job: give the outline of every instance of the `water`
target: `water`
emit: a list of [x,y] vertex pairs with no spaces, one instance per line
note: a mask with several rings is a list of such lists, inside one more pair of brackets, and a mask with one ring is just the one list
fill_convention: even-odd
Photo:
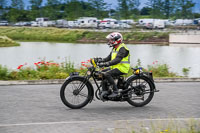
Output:
[[[63,62],[67,59],[73,61],[77,67],[80,66],[80,61],[85,61],[90,58],[99,56],[100,57],[106,57],[110,53],[111,49],[105,44],[82,44],[60,43],[38,42],[20,42],[22,46],[18,47],[6,47],[0,48],[0,64],[6,66],[10,69],[16,69],[19,65],[27,63],[27,66],[32,66],[33,68],[35,62],[41,61],[41,59],[45,59],[47,61],[51,60],[58,63]],[[162,64],[165,63],[170,66],[170,70],[179,74],[182,75],[182,68],[186,68],[190,67],[189,77],[200,77],[200,47],[180,47],[164,46],[142,45],[126,45],[130,49],[131,55],[131,64],[136,65],[138,59],[140,59],[144,68],[148,65],[153,65],[153,62],[157,61]]]

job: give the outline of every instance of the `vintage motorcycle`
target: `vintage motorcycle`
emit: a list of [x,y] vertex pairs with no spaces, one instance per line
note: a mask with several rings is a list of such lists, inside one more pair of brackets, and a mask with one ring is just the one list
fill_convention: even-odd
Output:
[[[95,60],[91,59],[90,63],[93,65],[87,68],[88,69],[84,76],[80,76],[78,72],[74,72],[70,74],[70,76],[66,79],[61,88],[60,92],[60,96],[63,103],[68,107],[74,109],[79,109],[85,106],[93,101],[94,95],[95,95],[98,100],[107,101],[114,101],[127,102],[133,106],[137,107],[141,107],[149,103],[152,99],[154,95],[154,92],[158,92],[160,91],[156,89],[156,87],[154,83],[153,77],[151,72],[144,72],[143,73],[142,68],[132,68],[133,70],[133,75],[132,75],[126,79],[123,74],[119,76],[115,77],[112,78],[114,78],[119,90],[119,96],[118,96],[114,98],[110,98],[108,97],[112,92],[112,87],[109,83],[104,77],[101,71],[97,71],[98,66],[96,64]],[[95,92],[94,91],[93,84],[96,84],[97,88]],[[90,78],[92,78],[94,82],[92,85]],[[107,93],[103,93],[102,94],[103,90],[107,90]]]

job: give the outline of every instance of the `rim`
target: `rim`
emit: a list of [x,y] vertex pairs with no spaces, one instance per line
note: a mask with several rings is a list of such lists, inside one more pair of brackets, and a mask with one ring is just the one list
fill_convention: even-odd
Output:
[[147,93],[145,92],[150,92],[150,88],[151,90],[149,83],[143,79],[135,79],[137,80],[133,80],[129,85],[129,87],[133,88],[134,86],[135,90],[134,88],[133,90],[129,92],[129,96],[132,97],[129,99],[135,103],[140,103],[144,102],[149,98],[150,94],[151,93]]
[[89,92],[87,87],[84,83],[84,86],[82,90],[80,90],[82,91],[78,93],[78,90],[83,82],[81,81],[73,81],[69,83],[66,87],[64,92],[65,98],[67,102],[73,105],[79,105],[84,103],[88,98]]

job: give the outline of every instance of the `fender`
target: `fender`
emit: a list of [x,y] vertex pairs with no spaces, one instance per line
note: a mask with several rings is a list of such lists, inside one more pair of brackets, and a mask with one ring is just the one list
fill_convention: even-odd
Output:
[[128,78],[126,81],[127,82],[125,86],[127,86],[127,83],[132,79],[136,77],[142,77],[146,79],[148,81],[153,85],[153,89],[156,90],[156,88],[153,80],[146,75],[141,73],[142,74],[136,75],[132,75],[129,77]]
[[152,83],[154,91],[155,89],[156,91],[156,87],[154,82],[153,77],[151,77],[145,74],[141,73],[141,75],[139,75],[144,77]]
[[72,80],[73,79],[79,78],[80,80],[80,78],[86,81],[86,84],[88,84],[90,88],[91,92],[91,96],[90,103],[92,102],[94,95],[94,89],[90,81],[85,78],[86,77],[80,76],[78,74],[76,75],[72,75],[66,78],[65,82],[68,81]]

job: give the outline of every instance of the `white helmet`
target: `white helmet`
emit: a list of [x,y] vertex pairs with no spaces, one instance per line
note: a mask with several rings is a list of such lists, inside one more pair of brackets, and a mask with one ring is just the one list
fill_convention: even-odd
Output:
[[111,33],[108,35],[106,37],[108,41],[108,44],[111,48],[112,47],[114,46],[122,43],[123,37],[119,32],[115,32]]

